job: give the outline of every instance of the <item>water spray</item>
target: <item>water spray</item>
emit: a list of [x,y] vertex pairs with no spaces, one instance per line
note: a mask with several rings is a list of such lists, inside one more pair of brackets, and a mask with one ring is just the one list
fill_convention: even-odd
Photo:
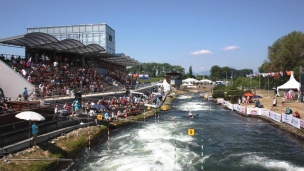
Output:
[[107,145],[108,147],[108,151],[110,148],[110,134],[109,121],[108,123],[108,141]]
[[203,137],[201,140],[201,161],[200,159],[201,163],[201,170],[203,170],[203,148],[204,150],[203,143]]
[[159,127],[159,120],[160,112],[158,112],[158,129]]
[[88,123],[88,147],[90,151],[90,128]]
[[156,109],[154,109],[155,119],[155,123],[156,121]]

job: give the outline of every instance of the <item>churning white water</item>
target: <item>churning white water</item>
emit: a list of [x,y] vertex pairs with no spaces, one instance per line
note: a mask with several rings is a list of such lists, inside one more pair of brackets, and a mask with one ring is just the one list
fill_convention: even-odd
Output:
[[[262,171],[266,170],[283,171],[297,171],[304,170],[304,150],[303,141],[299,140],[285,132],[284,132],[257,118],[247,118],[239,115],[229,110],[223,109],[214,104],[210,104],[202,99],[198,98],[183,98],[174,101],[173,105],[174,109],[170,111],[162,112],[154,117],[138,122],[126,127],[110,131],[110,147],[106,140],[101,140],[99,144],[83,153],[68,170],[99,171],[171,171],[175,170],[186,171],[191,171],[200,170],[203,165],[205,170],[213,171],[226,170],[232,170],[236,171],[241,170]],[[187,118],[189,110],[200,115],[192,119]],[[195,129],[195,136],[188,136],[188,129]]]

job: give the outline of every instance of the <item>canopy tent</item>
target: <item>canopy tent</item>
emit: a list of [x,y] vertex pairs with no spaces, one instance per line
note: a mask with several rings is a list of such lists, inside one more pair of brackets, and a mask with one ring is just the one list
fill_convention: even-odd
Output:
[[193,78],[189,78],[182,80],[183,83],[188,82],[192,83],[195,82],[199,81]]
[[279,90],[281,89],[285,90],[283,89],[297,89],[298,93],[300,89],[301,84],[300,86],[300,84],[294,77],[293,73],[292,73],[289,80],[284,84],[282,85],[277,87],[277,95],[279,95]]
[[212,81],[207,79],[203,79],[198,82],[203,83],[207,83],[211,84],[212,82]]

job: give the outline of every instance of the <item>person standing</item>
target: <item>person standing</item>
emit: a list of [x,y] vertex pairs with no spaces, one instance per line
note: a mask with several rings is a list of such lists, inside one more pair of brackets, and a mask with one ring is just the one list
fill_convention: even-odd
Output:
[[241,100],[242,99],[238,98],[238,105],[241,105]]
[[283,95],[282,100],[282,106],[284,106],[285,101],[285,97]]
[[276,98],[273,98],[273,106],[274,108],[277,104],[277,102]]
[[28,100],[28,96],[27,87],[25,87],[22,94],[23,94],[24,101],[27,101]]
[[54,110],[54,120],[58,120],[58,114],[59,110],[58,109],[58,105],[56,103]]
[[37,124],[36,126],[36,121],[34,121],[32,125],[32,129],[33,141],[34,146],[36,146],[37,142],[38,128]]

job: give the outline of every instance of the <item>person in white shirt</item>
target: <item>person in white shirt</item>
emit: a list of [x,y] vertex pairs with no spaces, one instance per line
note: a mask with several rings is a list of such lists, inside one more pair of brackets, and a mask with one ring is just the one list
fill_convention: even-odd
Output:
[[285,101],[285,97],[283,95],[282,100],[282,106],[284,106]]
[[58,62],[54,61],[54,62],[53,64],[56,69],[58,66]]
[[26,77],[27,73],[28,72],[24,69],[22,69],[22,75]]

